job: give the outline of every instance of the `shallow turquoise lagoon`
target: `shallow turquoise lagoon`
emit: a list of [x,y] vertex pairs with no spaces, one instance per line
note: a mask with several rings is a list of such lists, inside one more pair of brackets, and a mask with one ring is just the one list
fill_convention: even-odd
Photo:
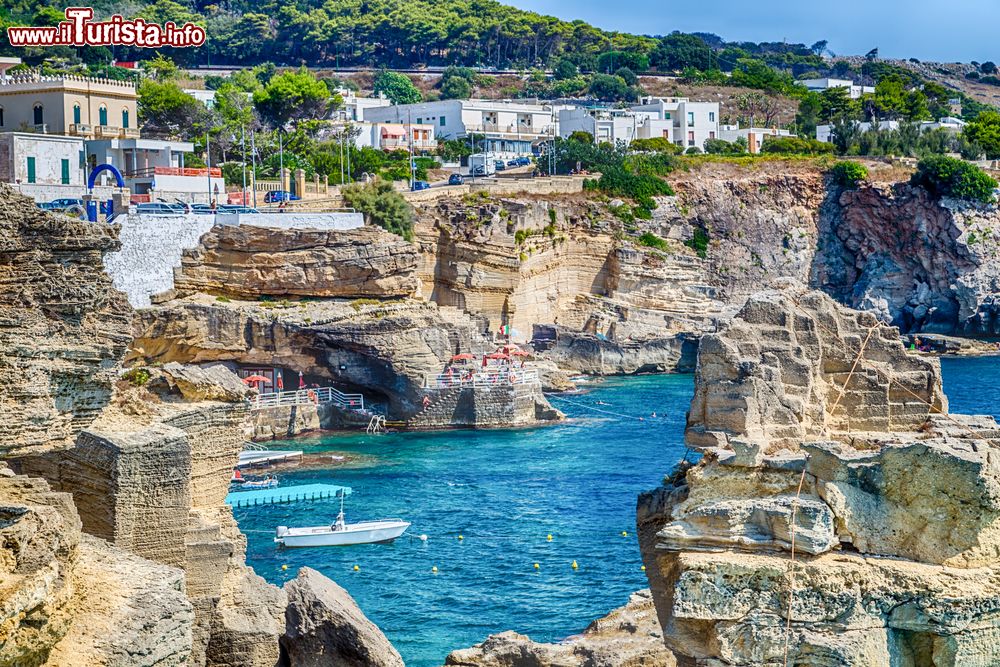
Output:
[[[347,499],[347,521],[398,516],[413,522],[409,534],[391,545],[281,550],[271,542],[276,525],[316,525],[333,521],[337,505],[323,501],[235,511],[249,541],[248,562],[269,581],[279,584],[305,565],[314,567],[347,588],[371,620],[384,630],[411,667],[440,665],[448,651],[478,643],[491,633],[512,629],[542,641],[554,641],[581,631],[588,623],[627,601],[629,593],[646,586],[634,533],[635,501],[640,492],[654,487],[685,453],[681,435],[693,385],[691,376],[652,376],[595,382],[583,393],[555,396],[552,402],[572,419],[557,426],[511,431],[478,431],[332,436],[296,439],[293,446],[312,452],[344,453],[361,459],[349,467],[283,473],[282,484],[326,482],[351,486],[355,493]],[[953,411],[1000,414],[1000,389],[996,385],[1000,359],[944,360],[945,382]],[[426,543],[414,538],[426,533]]]

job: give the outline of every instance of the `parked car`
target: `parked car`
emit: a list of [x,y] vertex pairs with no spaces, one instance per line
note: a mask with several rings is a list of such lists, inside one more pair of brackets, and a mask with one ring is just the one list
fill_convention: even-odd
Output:
[[59,198],[47,203],[52,207],[48,210],[64,210],[74,206],[83,207],[83,200],[75,198]]
[[488,175],[486,166],[482,165],[477,165],[473,167],[471,172],[473,176],[479,176],[484,177]]
[[154,202],[150,203],[142,203],[137,205],[136,209],[139,214],[156,215],[181,215],[186,212],[182,206],[163,202]]
[[462,185],[465,181],[464,177],[460,174],[455,173],[450,175],[448,182],[449,185]]
[[518,159],[514,159],[508,160],[506,164],[507,167],[515,167],[519,166],[519,164]]
[[426,181],[416,180],[413,183],[411,190],[415,191],[428,189],[432,186]]
[[209,204],[199,203],[186,204],[187,212],[198,214],[202,214],[206,215],[210,214],[214,214],[215,212]]
[[506,169],[506,165],[503,160],[496,160],[494,164],[495,166],[495,170],[498,171],[502,171]]
[[520,166],[529,166],[532,162],[530,158],[526,156],[521,156],[516,159],[517,165]]
[[300,200],[301,197],[286,191],[278,190],[267,192],[265,196],[265,203],[276,203],[284,201],[293,201]]

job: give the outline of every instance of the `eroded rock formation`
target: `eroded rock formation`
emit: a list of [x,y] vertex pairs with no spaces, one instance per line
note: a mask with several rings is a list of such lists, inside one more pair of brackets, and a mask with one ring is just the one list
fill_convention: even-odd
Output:
[[378,227],[366,227],[350,230],[276,229],[248,226],[231,226],[217,225],[200,238],[199,247],[185,252],[180,269],[175,272],[175,289],[180,293],[199,292],[230,297],[256,299],[264,296],[363,297],[396,298],[414,296],[421,287],[416,273],[418,258],[415,246]]
[[705,339],[699,350],[695,392],[688,423],[688,443],[704,453],[697,466],[677,469],[662,487],[640,498],[638,516],[641,548],[667,645],[678,654],[679,665],[783,664],[809,665],[938,666],[991,665],[1000,660],[1000,558],[1000,471],[995,462],[1000,430],[992,418],[948,414],[937,361],[912,357],[903,348],[894,329],[878,323],[873,315],[849,311],[822,294],[789,287],[752,296],[731,324]]
[[951,333],[978,336],[1000,335],[1000,265],[996,260],[1000,234],[1000,213],[995,206],[984,207],[950,200],[936,201],[922,188],[904,184],[867,185],[844,191],[824,209],[821,232],[824,241],[817,258],[813,279],[816,285],[852,307],[872,311],[905,331]]

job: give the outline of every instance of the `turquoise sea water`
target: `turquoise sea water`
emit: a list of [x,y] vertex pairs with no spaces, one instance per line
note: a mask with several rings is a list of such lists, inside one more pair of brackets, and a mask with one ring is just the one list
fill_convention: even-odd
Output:
[[[276,525],[313,525],[331,522],[337,510],[334,503],[322,502],[236,510],[240,524],[249,536],[248,561],[264,578],[279,585],[304,565],[316,568],[346,588],[373,622],[383,629],[411,667],[441,665],[447,652],[480,642],[491,633],[512,629],[542,641],[554,641],[580,631],[590,622],[625,602],[631,592],[646,586],[634,533],[635,502],[639,492],[654,487],[684,454],[683,425],[693,385],[691,376],[651,376],[605,380],[582,394],[555,396],[552,402],[572,419],[556,426],[514,431],[463,431],[301,438],[287,444],[311,452],[338,452],[362,458],[348,467],[282,473],[283,485],[323,482],[350,485],[355,493],[347,501],[347,521],[398,516],[413,522],[408,534],[391,545],[281,550],[271,542]],[[1000,388],[995,384],[1000,358],[943,360],[945,383],[953,411],[1000,415]],[[426,543],[414,538],[426,533]]]

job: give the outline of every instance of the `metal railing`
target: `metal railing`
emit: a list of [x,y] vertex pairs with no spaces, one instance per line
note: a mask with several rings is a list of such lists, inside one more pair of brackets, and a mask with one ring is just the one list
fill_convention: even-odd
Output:
[[316,405],[321,404],[332,403],[345,410],[364,411],[364,398],[362,394],[350,394],[344,393],[332,387],[315,388],[259,394],[250,400],[251,408],[255,409],[312,404]]
[[190,168],[176,167],[154,166],[134,170],[126,173],[126,178],[142,178],[157,175],[183,176],[190,177],[206,177],[210,175],[215,178],[222,178],[222,172],[221,168],[214,167],[210,168]]
[[453,373],[426,377],[424,387],[428,389],[445,389],[459,387],[489,388],[493,387],[539,383],[538,373],[537,369],[525,369],[511,368],[476,372],[471,374]]

